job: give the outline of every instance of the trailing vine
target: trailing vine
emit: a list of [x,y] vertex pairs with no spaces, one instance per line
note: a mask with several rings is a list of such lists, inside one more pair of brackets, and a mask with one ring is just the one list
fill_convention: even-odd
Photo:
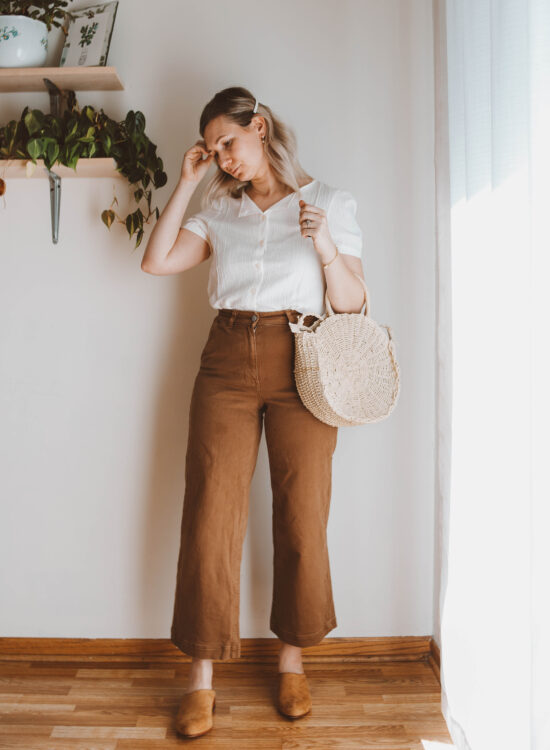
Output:
[[[166,184],[167,176],[163,169],[163,162],[156,152],[156,146],[145,134],[145,117],[141,111],[129,111],[123,121],[118,122],[108,117],[103,110],[97,111],[89,105],[79,108],[73,91],[67,91],[67,107],[60,117],[27,107],[23,111],[19,121],[13,120],[4,126],[0,126],[0,159],[31,159],[35,164],[40,157],[49,170],[56,163],[75,169],[79,158],[91,158],[112,157],[117,164],[116,170],[127,178],[131,186],[139,186],[132,192],[138,207],[124,218],[119,217],[111,206],[119,202],[114,198],[110,208],[101,212],[101,219],[109,230],[115,219],[125,224],[130,239],[136,234],[136,249],[141,242],[144,232],[143,228],[153,214],[159,219],[159,208],[151,208],[152,187],[159,188]],[[148,204],[145,215],[138,206],[143,199]],[[0,195],[5,192],[5,183],[0,178]]]

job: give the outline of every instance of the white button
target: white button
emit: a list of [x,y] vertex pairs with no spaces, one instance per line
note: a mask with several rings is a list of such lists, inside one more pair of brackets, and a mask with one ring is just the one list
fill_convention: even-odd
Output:
[[255,288],[251,288],[251,292],[254,293],[256,291]]
[[260,263],[258,262],[256,262],[255,265],[257,268],[260,268]]
[[264,213],[262,216],[262,220],[263,220],[265,221],[267,217]]

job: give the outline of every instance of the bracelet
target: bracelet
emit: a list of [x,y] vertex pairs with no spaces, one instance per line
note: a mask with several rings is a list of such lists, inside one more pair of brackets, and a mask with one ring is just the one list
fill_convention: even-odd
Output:
[[334,257],[327,263],[326,264],[322,264],[324,270],[325,269],[336,259],[336,258],[339,254],[338,248],[336,246],[336,253]]

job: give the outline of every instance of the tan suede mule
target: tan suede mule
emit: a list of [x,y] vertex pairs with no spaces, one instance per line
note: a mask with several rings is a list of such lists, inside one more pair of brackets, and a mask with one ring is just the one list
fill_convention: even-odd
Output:
[[215,709],[215,690],[211,689],[198,689],[184,694],[181,704],[178,710],[176,721],[176,730],[182,735],[188,737],[196,737],[206,733],[213,727],[213,719],[212,714]]
[[311,710],[312,705],[307,676],[303,673],[279,672],[278,699],[278,710],[284,715],[294,719],[302,716],[306,714]]

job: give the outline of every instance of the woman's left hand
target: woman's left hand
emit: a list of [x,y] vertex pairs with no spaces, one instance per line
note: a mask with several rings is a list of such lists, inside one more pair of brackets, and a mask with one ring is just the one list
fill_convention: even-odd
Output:
[[315,249],[323,262],[327,262],[334,257],[336,250],[335,244],[330,234],[325,211],[311,204],[307,204],[304,200],[299,200],[300,214],[299,218],[300,232],[303,237],[310,237],[312,238]]

